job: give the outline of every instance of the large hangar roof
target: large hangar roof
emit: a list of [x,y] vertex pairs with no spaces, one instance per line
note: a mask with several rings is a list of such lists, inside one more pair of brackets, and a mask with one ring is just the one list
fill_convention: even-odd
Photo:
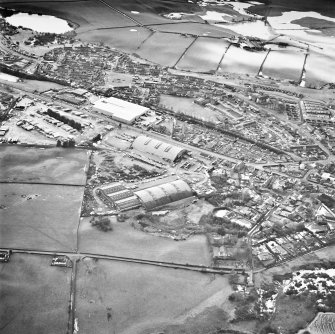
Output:
[[146,208],[150,210],[150,209],[183,199],[187,198],[192,196],[192,191],[189,185],[185,181],[181,180],[178,180],[156,186],[135,192],[135,195],[139,197],[139,198],[144,204]]
[[180,147],[167,143],[143,135],[139,135],[134,141],[132,145],[137,150],[151,154],[170,161],[174,161],[177,157],[186,152],[185,148]]
[[94,107],[103,113],[108,114],[113,118],[119,120],[123,120],[128,123],[131,123],[144,114],[149,110],[148,108],[123,100],[112,97],[108,98],[103,98],[99,100],[94,103]]

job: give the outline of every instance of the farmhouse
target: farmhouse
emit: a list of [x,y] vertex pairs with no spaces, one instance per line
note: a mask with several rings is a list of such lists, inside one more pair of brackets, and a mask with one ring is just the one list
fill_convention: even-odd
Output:
[[192,191],[189,185],[185,181],[181,180],[177,180],[175,181],[155,186],[134,192],[134,193],[139,199],[143,204],[146,209],[150,210],[156,207],[168,204],[172,202],[178,201],[192,196]]
[[138,119],[149,111],[149,109],[145,107],[135,104],[119,99],[112,97],[108,98],[103,98],[99,100],[94,103],[93,109],[98,112],[106,115],[119,122],[130,124],[134,123]]
[[132,145],[133,148],[139,151],[147,153],[163,159],[170,162],[173,162],[187,152],[184,148],[180,147],[167,143],[143,135],[139,135],[134,141]]

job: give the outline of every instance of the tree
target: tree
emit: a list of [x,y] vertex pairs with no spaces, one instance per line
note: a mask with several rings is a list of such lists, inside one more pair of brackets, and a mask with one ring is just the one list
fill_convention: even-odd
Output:
[[107,217],[93,217],[90,222],[91,222],[92,226],[94,226],[98,229],[104,232],[111,231],[113,230],[110,219]]

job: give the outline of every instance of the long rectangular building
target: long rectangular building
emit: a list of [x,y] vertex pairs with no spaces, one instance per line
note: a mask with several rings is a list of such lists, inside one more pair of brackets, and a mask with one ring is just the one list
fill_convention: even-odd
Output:
[[145,115],[150,109],[130,102],[112,97],[108,98],[103,98],[95,102],[93,108],[96,111],[106,115],[119,122],[130,124],[134,123],[138,119],[143,115]]

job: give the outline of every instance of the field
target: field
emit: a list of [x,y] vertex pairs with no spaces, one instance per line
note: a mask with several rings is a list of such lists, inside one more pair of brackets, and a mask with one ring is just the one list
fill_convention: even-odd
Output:
[[306,64],[306,80],[307,86],[317,87],[321,86],[326,83],[330,83],[335,82],[335,62],[334,58],[329,55],[316,53],[314,52],[308,56]]
[[191,71],[196,72],[208,72],[216,70],[223,55],[227,49],[229,44],[226,40],[214,39],[202,37],[199,37],[192,46],[188,49],[186,53],[176,66],[178,69]]
[[117,48],[122,50],[126,52],[134,52],[141,44],[150,34],[150,31],[147,29],[139,27],[135,27],[131,28],[120,28],[104,29],[94,30],[86,32],[78,33],[78,37],[83,41],[94,43],[101,42],[108,46]]
[[[260,3],[262,4],[255,4],[255,6],[249,7],[248,10],[253,13],[265,16],[264,15],[268,14],[270,16],[280,16],[283,12],[290,11],[314,11],[326,16],[335,17],[335,10],[333,4],[333,0],[311,0],[307,1],[295,0],[272,0],[270,6],[268,5],[266,0],[260,0],[256,2]],[[272,10],[267,10],[270,8]]]
[[316,311],[313,306],[314,302],[309,298],[305,296],[299,296],[294,298],[291,296],[283,295],[279,295],[279,296],[276,302],[276,311],[270,323],[276,327],[280,327],[282,334],[290,334],[297,333],[298,330],[304,328],[312,321],[316,314]]
[[20,3],[6,4],[7,7],[17,9],[23,11],[32,11],[38,13],[52,15],[62,18],[79,26],[76,32],[81,32],[100,28],[113,27],[122,27],[131,25],[135,25],[131,20],[102,4],[102,3],[91,0],[85,1],[64,1],[60,2],[54,1],[45,3],[41,2],[35,3],[32,2],[28,3]]
[[85,172],[88,167],[88,151],[76,149],[51,148],[45,149],[9,146],[4,146],[0,148],[0,181],[19,182],[45,183],[85,185],[86,181],[86,174]]
[[185,241],[176,241],[169,239],[155,236],[136,230],[127,223],[121,223],[113,222],[113,231],[107,232],[102,232],[91,226],[88,218],[82,218],[79,231],[79,251],[84,252],[129,257],[162,261],[169,261],[179,263],[202,264],[206,265],[210,264],[210,257],[205,236],[195,236],[190,238]]
[[[140,57],[159,64],[163,66],[174,66],[179,58],[185,50],[192,42],[194,38],[186,37],[181,35],[169,33],[165,33],[155,32],[149,39],[144,42],[138,51],[136,52]],[[159,52],[156,51],[159,50]]]
[[305,17],[300,19],[294,20],[290,23],[297,24],[298,24],[303,27],[307,27],[311,29],[321,30],[323,34],[330,36],[334,36],[335,30],[335,23],[332,21],[321,19],[320,19],[313,17]]
[[267,76],[273,78],[282,79],[296,80],[298,83],[302,72],[305,55],[304,53],[295,51],[287,50],[281,51],[271,51],[266,60],[263,66],[262,73]]
[[222,115],[217,111],[205,108],[197,104],[195,104],[193,99],[189,98],[178,97],[167,95],[162,94],[160,97],[160,104],[168,108],[173,108],[174,113],[180,112],[200,119],[204,119],[207,121],[211,121],[215,123]]
[[0,223],[1,247],[30,249],[54,251],[71,251],[75,249],[76,245],[76,230],[79,220],[79,216],[83,191],[83,187],[66,186],[58,186],[26,184],[1,184],[0,201]]
[[45,256],[14,254],[11,258],[9,263],[0,263],[0,297],[1,301],[0,312],[0,323],[1,333],[6,334],[20,333],[31,334],[43,334],[48,333],[53,334],[66,333],[68,320],[68,308],[70,293],[70,281],[71,269],[55,267],[50,267],[51,257]]
[[[63,89],[66,87],[55,83],[46,81],[32,80],[28,80],[24,79],[23,82],[10,82],[11,87],[25,90],[29,92],[34,92],[35,90],[39,92],[44,92],[52,89],[57,91],[58,90]],[[8,84],[8,81],[2,80],[0,78],[0,83],[3,83]]]
[[164,32],[171,32],[184,34],[188,34],[200,36],[209,36],[219,38],[227,38],[232,37],[235,33],[228,29],[213,26],[208,24],[196,23],[192,22],[188,23],[181,23],[177,22],[179,23],[170,24],[152,25],[151,27],[156,30]]
[[[83,333],[121,333],[126,334],[157,333],[167,326],[185,321],[185,316],[199,314],[209,306],[228,306],[227,298],[231,291],[227,277],[205,275],[182,270],[166,269],[143,265],[122,263],[118,262],[102,260],[95,261],[86,257],[79,265],[77,287],[76,306],[79,327]],[[219,319],[224,326],[226,319],[221,313],[215,324],[219,327]],[[174,331],[170,333],[180,333]]]
[[219,73],[221,72],[238,73],[244,74],[257,75],[261,65],[266,55],[266,52],[252,52],[241,49],[234,46],[230,46],[222,61],[219,69]]

